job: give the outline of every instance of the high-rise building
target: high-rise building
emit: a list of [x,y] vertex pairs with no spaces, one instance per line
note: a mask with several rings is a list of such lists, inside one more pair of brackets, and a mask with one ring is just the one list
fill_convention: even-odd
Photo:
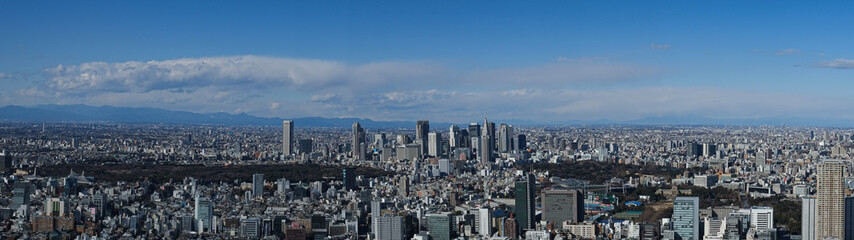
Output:
[[262,197],[263,197],[264,189],[264,176],[263,174],[255,173],[257,174],[253,174],[252,180],[253,178],[252,189],[253,197],[257,198]]
[[845,240],[854,240],[854,196],[849,196],[844,199],[845,214],[844,225],[844,230]]
[[409,195],[409,178],[406,176],[401,176],[399,180],[399,189],[398,191],[399,195],[405,197]]
[[300,139],[298,142],[299,147],[298,149],[300,154],[310,154],[313,150],[313,140],[311,139]]
[[513,150],[516,151],[525,151],[527,148],[527,142],[526,137],[524,134],[520,134],[516,136],[513,142]]
[[70,211],[69,210],[68,201],[64,198],[46,198],[44,205],[44,215],[47,216],[60,217],[64,217],[68,215]]
[[414,141],[417,143],[421,144],[421,151],[420,155],[424,155],[428,154],[428,136],[430,128],[429,127],[429,121],[427,120],[420,120],[416,122],[416,132]]
[[376,239],[401,240],[405,240],[405,229],[404,218],[401,216],[383,215],[376,218],[377,224],[378,225],[376,235]]
[[365,136],[364,130],[358,122],[355,122],[352,127],[352,141],[351,145],[352,153],[352,157],[357,160],[365,160],[365,149],[363,145],[364,144]]
[[453,223],[453,215],[450,213],[439,213],[437,214],[427,214],[426,216],[428,224],[428,230],[431,240],[450,240],[454,238]]
[[476,225],[476,231],[482,236],[488,237],[492,235],[492,213],[489,208],[478,208],[477,211],[478,215],[476,219],[477,224]]
[[31,192],[31,187],[30,182],[23,181],[19,181],[14,184],[13,195],[13,199],[12,210],[16,210],[20,208],[20,206],[25,206],[29,204]]
[[535,176],[532,174],[527,174],[525,179],[515,182],[515,217],[517,220],[519,229],[518,233],[521,235],[526,230],[535,228],[535,199],[536,189]]
[[289,156],[293,154],[293,148],[294,138],[293,129],[294,125],[292,120],[284,120],[282,124],[283,128],[283,146],[282,151],[285,156]]
[[512,144],[514,136],[512,126],[503,123],[499,125],[498,134],[498,151],[503,152],[508,152],[512,150]]
[[439,155],[440,150],[441,134],[436,132],[432,132],[428,134],[427,145],[428,143],[428,155],[436,157],[440,156]]
[[495,150],[496,137],[495,136],[495,122],[490,122],[484,117],[484,124],[483,128],[481,132],[481,156],[483,156],[481,160],[485,162],[490,163],[494,160],[493,154]]
[[802,199],[802,206],[801,231],[803,240],[816,240],[817,222],[817,199],[813,197],[806,197]]
[[213,223],[212,218],[213,220],[213,208],[214,206],[210,198],[200,196],[196,196],[195,203],[195,213],[194,218],[196,222],[200,222],[202,224],[198,227],[200,232],[209,231],[211,228]]
[[462,145],[460,142],[461,139],[460,130],[456,125],[452,125],[450,126],[449,135],[449,146],[452,148],[460,147]]
[[554,224],[558,226],[564,223],[564,221],[569,221],[573,224],[575,224],[583,221],[584,215],[584,200],[583,193],[578,190],[544,190],[542,193],[542,220]]
[[672,221],[673,230],[677,238],[677,239],[688,240],[700,240],[699,230],[700,226],[699,217],[699,198],[695,197],[677,196],[674,201]]
[[846,187],[844,181],[845,175],[847,172],[847,168],[843,160],[823,160],[818,164],[817,171],[817,230],[816,235],[817,239],[824,239],[833,238],[840,239],[844,238],[844,228],[840,227],[844,225],[844,200]]
[[10,153],[5,150],[3,150],[0,154],[0,173],[8,173],[12,172],[12,157]]
[[344,186],[346,190],[355,190],[356,188],[356,168],[354,167],[346,167],[344,168],[343,169],[343,178]]

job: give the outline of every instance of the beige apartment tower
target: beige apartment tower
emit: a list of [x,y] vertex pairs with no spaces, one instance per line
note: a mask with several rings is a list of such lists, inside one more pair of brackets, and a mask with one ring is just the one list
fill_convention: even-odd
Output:
[[817,224],[816,239],[844,239],[844,207],[845,188],[844,179],[848,172],[846,163],[842,160],[832,159],[821,160],[817,167],[817,213],[818,211]]

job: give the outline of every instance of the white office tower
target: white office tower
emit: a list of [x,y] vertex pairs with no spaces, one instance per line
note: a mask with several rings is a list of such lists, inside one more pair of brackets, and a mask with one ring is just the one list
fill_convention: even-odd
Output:
[[806,197],[802,199],[802,215],[801,222],[802,226],[801,228],[802,236],[802,240],[816,240],[817,208],[817,199],[813,197]]
[[293,121],[291,120],[284,120],[282,124],[283,128],[283,150],[282,148],[283,153],[286,157],[291,155],[294,153],[293,148],[294,144],[293,125]]

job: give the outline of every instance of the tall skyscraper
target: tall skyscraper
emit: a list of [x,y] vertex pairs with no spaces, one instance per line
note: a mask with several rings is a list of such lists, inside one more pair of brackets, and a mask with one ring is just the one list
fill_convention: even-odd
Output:
[[489,237],[487,236],[492,236],[492,213],[489,208],[484,207],[477,209],[478,216],[477,217],[477,222],[476,229],[478,233],[482,236]]
[[8,173],[12,172],[12,157],[10,153],[3,149],[1,153],[0,151],[0,173]]
[[568,220],[575,224],[583,221],[584,215],[584,200],[583,193],[578,190],[544,190],[542,193],[542,215],[543,221],[553,223],[557,226]]
[[361,125],[357,122],[352,125],[352,147],[351,145],[352,153],[352,157],[357,160],[365,160],[365,150],[363,145],[365,137],[364,129],[362,129]]
[[460,129],[456,125],[452,125],[450,126],[449,135],[449,146],[452,148],[460,147],[460,140],[462,139],[460,135]]
[[293,147],[294,140],[293,129],[293,121],[291,120],[284,120],[282,124],[283,128],[283,149],[282,151],[285,156],[289,156],[294,154]]
[[442,138],[440,133],[434,132],[432,132],[428,134],[428,140],[426,141],[428,146],[428,154],[431,156],[435,157],[439,157],[440,149],[441,138]]
[[816,198],[812,197],[806,197],[802,199],[802,206],[801,231],[803,240],[816,240],[817,222],[817,203]]
[[490,122],[484,117],[484,125],[481,131],[481,149],[479,152],[479,156],[481,156],[481,161],[489,163],[492,163],[494,159],[493,157],[493,153],[495,150],[495,126],[494,122]]
[[515,184],[515,218],[517,219],[519,230],[519,234],[522,235],[526,229],[534,229],[535,225],[535,199],[536,189],[535,176],[532,174],[527,174],[525,178],[521,181],[517,181]]
[[449,240],[453,239],[454,235],[453,226],[453,215],[449,213],[441,213],[437,214],[427,214],[428,229],[431,240]]
[[415,142],[421,144],[421,154],[419,155],[424,155],[428,154],[428,143],[429,125],[429,121],[427,120],[420,120],[416,122],[416,135]]
[[844,225],[844,200],[846,187],[844,183],[845,174],[847,173],[847,168],[843,160],[832,159],[823,160],[818,164],[817,171],[817,210],[818,214],[817,219],[817,239],[824,239],[833,238],[840,239],[844,238],[844,228],[840,227]]
[[257,174],[253,174],[253,180],[252,189],[253,197],[257,198],[259,197],[263,197],[264,187],[264,176],[265,175],[256,173]]
[[212,226],[213,210],[213,206],[214,206],[210,198],[200,196],[196,196],[195,201],[195,213],[194,218],[196,222],[201,222],[202,226],[198,226],[200,232],[205,231],[210,231]]
[[354,167],[345,167],[343,170],[343,178],[344,186],[346,190],[355,190],[356,188],[356,168]]
[[310,154],[313,150],[313,140],[311,139],[300,139],[298,142],[299,147],[298,148],[300,154]]
[[498,151],[503,152],[510,152],[512,149],[512,142],[514,135],[512,126],[503,123],[499,125],[498,134]]
[[428,120],[418,120],[416,123],[416,139],[421,139],[426,142],[428,135],[430,131],[429,122]]
[[31,188],[30,182],[24,181],[18,181],[14,183],[13,195],[13,199],[12,210],[15,211],[21,206],[24,206],[29,204],[31,192],[30,190]]
[[677,239],[688,240],[700,240],[699,230],[700,226],[699,217],[699,198],[695,197],[677,196],[674,201],[672,221],[673,221],[673,230],[677,238]]
[[526,137],[524,134],[520,134],[516,136],[513,142],[513,150],[516,151],[523,151],[527,150],[527,142]]
[[854,240],[854,196],[849,196],[844,199],[845,217],[844,222],[844,230],[845,240]]

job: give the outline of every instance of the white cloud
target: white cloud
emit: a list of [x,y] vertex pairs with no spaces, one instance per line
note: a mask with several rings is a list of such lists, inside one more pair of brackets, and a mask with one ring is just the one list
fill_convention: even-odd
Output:
[[14,76],[12,75],[0,72],[0,79],[2,79],[13,78]]
[[776,56],[783,56],[796,54],[800,53],[800,51],[799,49],[787,48],[788,49],[783,49],[778,51],[773,54]]
[[662,44],[650,43],[650,48],[658,50],[665,50],[670,49],[671,46],[668,44]]
[[817,66],[820,67],[832,68],[843,69],[854,69],[854,59],[846,59],[838,58],[840,59],[835,59],[831,61],[818,63]]
[[92,62],[69,66],[60,65],[45,70],[49,77],[46,85],[62,94],[85,94],[105,92],[145,92],[170,89],[195,89],[212,86],[249,89],[266,88],[282,88],[306,90],[313,90],[340,87],[371,87],[384,84],[393,84],[404,79],[416,79],[438,72],[437,66],[425,63],[403,62],[382,62],[359,65],[349,65],[341,62],[331,61],[250,56],[232,57],[191,58],[157,61],[139,62],[135,61],[116,63]]

